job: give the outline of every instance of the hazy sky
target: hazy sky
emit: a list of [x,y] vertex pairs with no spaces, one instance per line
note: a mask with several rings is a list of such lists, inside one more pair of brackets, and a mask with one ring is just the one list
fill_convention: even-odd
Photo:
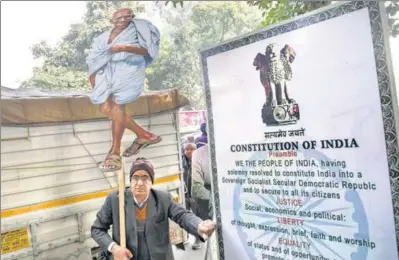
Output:
[[27,79],[31,75],[34,62],[31,54],[30,47],[34,44],[44,40],[54,43],[68,31],[70,24],[80,21],[85,11],[85,3],[81,1],[4,1],[1,4],[1,85],[13,88],[19,87],[19,81]]
[[[85,10],[85,2],[81,1],[3,1],[1,4],[1,85],[13,88],[19,87],[20,82],[30,77],[33,67],[35,63],[31,54],[30,47],[34,44],[44,40],[54,44],[67,32],[71,23],[80,22]],[[397,84],[399,85],[399,37],[391,41],[392,53],[395,70]]]

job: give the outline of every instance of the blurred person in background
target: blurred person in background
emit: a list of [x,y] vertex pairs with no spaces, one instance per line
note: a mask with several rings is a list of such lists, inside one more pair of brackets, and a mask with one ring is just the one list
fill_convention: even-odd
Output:
[[[194,137],[191,136],[187,138],[187,139],[183,144],[182,164],[183,168],[184,189],[185,195],[185,201],[186,209],[189,210],[191,209],[194,214],[198,215],[196,204],[194,198],[193,200],[191,195],[192,177],[191,162],[193,153],[196,149],[196,145],[194,142]],[[179,249],[185,250],[184,244],[189,242],[188,241],[188,237],[187,236],[187,241],[184,243],[176,244],[176,247]]]
[[[210,169],[209,156],[206,132],[206,124],[202,124],[201,127],[202,135],[196,139],[197,150],[193,153],[192,158],[192,186],[191,190],[192,198],[196,201],[197,211],[197,216],[203,219],[212,219],[213,216],[211,208],[212,209],[210,202],[211,196],[211,173]],[[202,242],[198,239],[194,242],[193,248],[194,250],[198,249],[202,247]]]
[[184,147],[184,152],[182,157],[182,161],[184,173],[183,174],[185,186],[186,209],[191,209],[195,214],[193,207],[192,208],[193,205],[195,209],[195,200],[194,202],[191,195],[192,185],[192,170],[191,166],[192,162],[192,155],[197,148],[195,143],[194,142],[193,138],[189,137],[184,144],[183,149]]
[[202,123],[200,126],[201,135],[195,139],[195,144],[197,145],[197,149],[207,144],[208,143],[207,132],[206,127],[207,129],[206,123]]

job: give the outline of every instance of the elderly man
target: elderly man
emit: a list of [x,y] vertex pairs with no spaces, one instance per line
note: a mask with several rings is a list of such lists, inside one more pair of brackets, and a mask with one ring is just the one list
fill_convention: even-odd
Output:
[[[213,219],[212,191],[211,178],[211,171],[209,157],[209,148],[208,144],[206,144],[199,148],[193,153],[192,160],[192,196],[196,201],[199,208],[200,214],[200,218],[205,219]],[[215,259],[216,250],[217,246],[217,242],[215,238],[211,237],[207,244],[205,260],[211,260]],[[193,247],[200,248],[202,241],[197,240]]]
[[[183,145],[183,153],[182,157],[183,167],[184,173],[183,171],[183,176],[185,188],[185,199],[186,209],[189,210],[191,209],[193,213],[199,216],[197,209],[196,203],[194,199],[192,199],[191,192],[192,180],[191,165],[192,155],[193,153],[196,149],[196,145],[194,142],[194,137],[190,136],[186,140]],[[176,245],[177,248],[185,250],[184,243],[181,243]]]
[[[109,257],[111,253],[114,260],[125,260],[129,259],[140,260],[174,260],[171,244],[169,237],[169,218],[178,224],[189,233],[202,238],[206,238],[213,234],[215,227],[215,223],[209,220],[203,221],[192,213],[176,203],[169,193],[153,189],[152,186],[154,179],[154,167],[144,158],[138,158],[133,164],[130,173],[131,187],[126,189],[125,194],[126,238],[127,248],[123,248],[118,245],[120,240],[119,229],[119,211],[118,196],[117,192],[111,193],[106,199],[104,204],[98,213],[95,221],[91,229],[92,238],[99,244],[103,251],[108,252],[107,259],[112,259]],[[113,225],[113,235],[112,239],[108,233],[110,225]]]
[[131,9],[124,8],[115,12],[112,17],[114,28],[101,34],[93,40],[91,52],[86,60],[88,65],[90,83],[93,88],[90,98],[93,104],[98,104],[100,111],[112,120],[112,146],[104,162],[100,164],[101,171],[115,171],[121,169],[121,160],[120,153],[122,136],[126,128],[134,132],[137,137],[133,143],[126,150],[122,155],[128,157],[138,153],[142,147],[160,142],[162,138],[143,129],[125,113],[125,105],[138,99],[142,92],[144,87],[145,75],[145,69],[158,57],[159,49],[160,34],[158,30],[151,22],[141,19],[133,19],[134,15]]
[[186,207],[188,209],[192,209],[195,214],[195,205],[193,205],[194,201],[193,202],[191,194],[192,178],[192,170],[191,166],[192,156],[193,153],[196,149],[196,145],[189,137],[184,144],[183,147],[184,148],[182,157],[183,167],[184,173],[183,174],[186,191],[185,195]]

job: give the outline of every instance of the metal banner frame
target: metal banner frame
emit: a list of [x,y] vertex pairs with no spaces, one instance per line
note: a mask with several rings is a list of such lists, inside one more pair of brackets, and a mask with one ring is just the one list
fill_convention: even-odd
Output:
[[[350,13],[364,8],[368,8],[374,52],[377,70],[377,74],[384,128],[386,149],[388,159],[388,163],[394,212],[399,212],[399,153],[397,136],[398,120],[395,120],[395,116],[398,117],[398,102],[395,93],[396,93],[392,66],[391,62],[387,26],[387,17],[385,11],[384,2],[372,1],[347,1],[328,6],[295,18],[286,22],[243,36],[225,42],[200,52],[204,87],[207,107],[207,114],[211,167],[212,176],[213,202],[216,220],[218,224],[216,233],[219,250],[217,259],[221,260],[225,260],[224,245],[222,233],[222,224],[219,194],[218,176],[215,145],[214,130],[214,121],[212,108],[211,89],[208,75],[207,60],[209,57],[260,41],[299,29]],[[395,216],[395,224],[397,241],[399,241],[399,213]]]

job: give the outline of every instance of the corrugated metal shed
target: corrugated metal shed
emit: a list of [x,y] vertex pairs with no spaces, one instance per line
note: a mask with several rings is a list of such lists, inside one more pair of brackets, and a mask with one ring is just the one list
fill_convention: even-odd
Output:
[[[11,249],[8,254],[2,255],[2,259],[12,259],[13,255],[19,259],[31,259],[32,256],[43,257],[47,255],[63,257],[69,249],[71,255],[78,251],[87,253],[87,249],[96,246],[90,238],[90,226],[98,209],[109,192],[117,188],[117,179],[114,173],[102,173],[96,165],[104,159],[111,145],[111,122],[95,112],[97,107],[92,106],[86,95],[79,93],[56,93],[22,89],[14,90],[2,88],[1,164],[1,202],[2,232],[22,228],[27,229],[30,237],[29,246]],[[153,162],[156,174],[155,187],[172,192],[182,198],[179,132],[176,109],[188,103],[186,98],[180,96],[177,90],[154,92],[144,95],[138,102],[142,107],[135,104],[129,106],[129,110],[136,110],[135,120],[142,126],[163,137],[162,142],[142,150],[139,155],[144,156]],[[132,143],[136,135],[127,130],[123,139],[122,150]],[[128,183],[128,173],[133,157],[126,159],[125,165],[126,183]],[[62,110],[66,102],[74,105],[72,110]],[[182,239],[181,232],[175,239]],[[158,111],[150,114],[149,111]]]

